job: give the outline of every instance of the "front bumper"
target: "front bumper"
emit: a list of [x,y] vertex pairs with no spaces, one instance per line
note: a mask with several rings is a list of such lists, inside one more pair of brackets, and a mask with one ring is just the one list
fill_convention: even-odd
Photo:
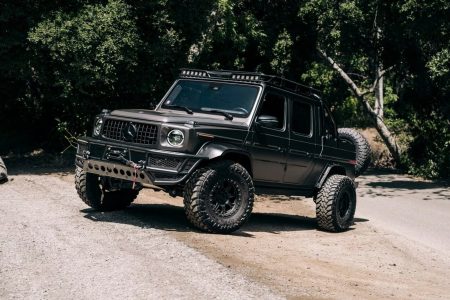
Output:
[[82,168],[87,172],[103,176],[136,182],[148,185],[161,186],[170,186],[182,184],[201,161],[208,158],[195,155],[191,155],[183,153],[165,151],[109,141],[105,141],[87,137],[83,137],[78,140],[78,147],[75,161],[76,165]]

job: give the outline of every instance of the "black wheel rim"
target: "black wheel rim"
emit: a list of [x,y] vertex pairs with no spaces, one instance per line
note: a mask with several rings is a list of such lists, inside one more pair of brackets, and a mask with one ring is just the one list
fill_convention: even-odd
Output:
[[349,191],[344,191],[341,195],[337,204],[338,208],[338,216],[341,220],[345,220],[349,217],[352,204],[351,197]]
[[241,203],[241,191],[238,183],[231,179],[223,179],[215,184],[211,191],[210,198],[210,202],[212,210],[217,216],[222,217],[228,217],[234,215],[239,208]]

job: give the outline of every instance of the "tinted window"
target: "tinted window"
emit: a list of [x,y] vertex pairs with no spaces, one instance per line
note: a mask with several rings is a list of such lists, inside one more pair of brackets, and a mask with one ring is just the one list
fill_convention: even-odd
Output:
[[235,115],[239,117],[244,117],[248,116],[253,107],[259,91],[259,87],[246,85],[222,83],[204,81],[184,80],[180,80],[167,97],[162,106],[164,108],[172,108],[169,106],[184,106],[196,112],[208,112],[208,110],[221,110]]
[[259,115],[274,116],[278,121],[278,125],[273,127],[274,128],[280,129],[284,127],[285,103],[285,97],[271,92],[265,94],[261,110]]
[[310,135],[311,131],[311,124],[312,108],[310,104],[295,101],[293,102],[292,121],[292,130],[293,132],[305,135]]

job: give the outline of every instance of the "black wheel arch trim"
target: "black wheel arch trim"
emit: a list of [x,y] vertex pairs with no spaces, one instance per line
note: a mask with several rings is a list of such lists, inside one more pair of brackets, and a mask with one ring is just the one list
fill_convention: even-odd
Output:
[[209,161],[220,158],[226,157],[230,157],[234,155],[237,155],[241,157],[244,157],[247,161],[246,165],[243,165],[252,176],[252,165],[251,154],[240,146],[227,143],[221,143],[211,142],[203,145],[197,153],[197,156],[200,157],[207,158],[207,161]]
[[348,167],[338,164],[329,164],[324,170],[320,176],[315,186],[316,189],[320,189],[323,185],[328,177],[335,174],[344,175],[350,177],[353,181],[355,176],[354,171],[352,172]]

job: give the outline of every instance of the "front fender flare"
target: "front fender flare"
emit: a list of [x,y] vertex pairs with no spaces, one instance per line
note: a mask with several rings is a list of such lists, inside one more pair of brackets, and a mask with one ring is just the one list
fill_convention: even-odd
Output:
[[197,156],[203,157],[208,159],[211,160],[225,155],[228,153],[234,153],[244,155],[250,158],[250,154],[244,149],[238,146],[232,144],[224,143],[209,143],[204,145],[203,145],[197,153]]

